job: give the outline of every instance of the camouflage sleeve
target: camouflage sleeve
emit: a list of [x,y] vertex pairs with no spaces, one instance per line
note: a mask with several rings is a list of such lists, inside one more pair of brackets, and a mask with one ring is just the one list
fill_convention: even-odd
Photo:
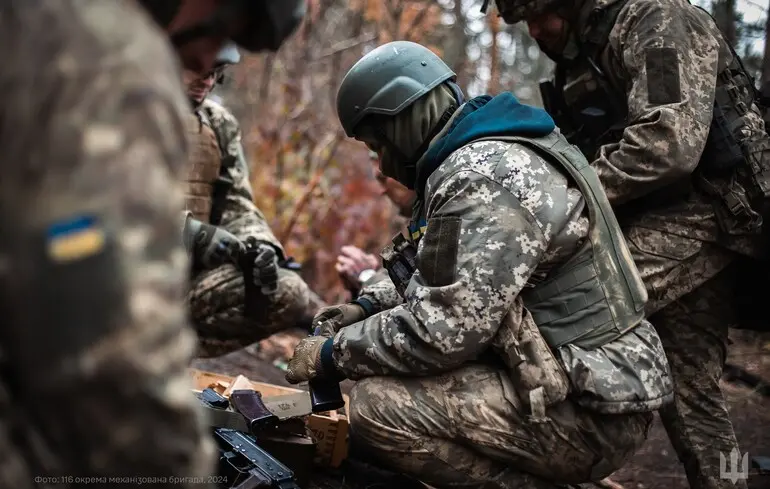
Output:
[[478,356],[493,340],[505,315],[537,266],[546,247],[546,238],[532,215],[512,192],[486,175],[473,171],[461,170],[443,178],[428,202],[428,220],[427,229],[418,246],[418,268],[407,289],[405,303],[341,330],[334,339],[332,356],[338,369],[351,379],[375,375],[426,375],[452,369]]
[[606,145],[601,148],[593,165],[601,179],[611,204],[618,205],[645,195],[692,173],[699,162],[709,132],[716,79],[718,55],[718,32],[706,23],[699,21],[688,9],[695,8],[678,0],[632,0],[622,10],[610,35],[610,48],[617,55],[621,73],[627,84],[628,124],[619,143]]
[[9,308],[2,333],[17,390],[17,402],[24,406],[24,418],[34,420],[50,449],[40,456],[60,458],[62,466],[75,471],[56,475],[107,476],[205,477],[213,472],[213,447],[191,391],[192,385],[186,370],[197,339],[188,325],[182,294],[187,284],[188,260],[179,238],[179,217],[182,207],[180,163],[185,159],[185,142],[181,119],[184,108],[181,90],[177,100],[147,82],[122,89],[115,80],[131,84],[121,70],[116,73],[102,72],[82,80],[72,80],[66,93],[87,94],[80,102],[58,96],[47,132],[38,132],[33,146],[23,150],[35,167],[34,171],[4,183],[4,199],[15,204],[16,214],[2,216],[5,230],[2,249],[15,259],[0,266],[2,301]]
[[358,297],[368,300],[372,304],[374,312],[380,312],[395,307],[403,302],[403,298],[399,294],[393,282],[391,281],[387,271],[383,268],[377,272],[377,274],[368,281],[361,290]]
[[237,122],[232,116],[228,114],[228,119],[221,123],[223,127],[216,127],[217,134],[223,134],[227,144],[226,152],[232,160],[226,165],[225,170],[234,184],[226,196],[222,214],[221,225],[242,240],[251,236],[271,244],[283,257],[284,253],[283,247],[272,231],[263,213],[259,210],[254,202],[254,197],[249,178],[248,165],[245,158],[241,140],[241,132]]

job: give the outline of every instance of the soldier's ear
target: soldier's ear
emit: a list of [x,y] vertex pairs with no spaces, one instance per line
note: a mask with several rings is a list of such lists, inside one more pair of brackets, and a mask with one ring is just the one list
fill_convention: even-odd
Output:
[[216,84],[220,84],[220,85],[224,84],[225,78],[226,78],[224,73],[222,73],[218,75],[216,80]]

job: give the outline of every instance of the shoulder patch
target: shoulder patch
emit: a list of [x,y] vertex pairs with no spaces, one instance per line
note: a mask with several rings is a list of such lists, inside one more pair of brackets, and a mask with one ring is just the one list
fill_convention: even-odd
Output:
[[682,101],[678,57],[675,49],[667,47],[658,47],[645,49],[645,68],[647,79],[647,91],[649,104],[654,106],[672,104]]
[[47,255],[53,262],[70,262],[92,256],[102,251],[105,246],[106,238],[105,232],[95,217],[87,215],[75,216],[53,223],[48,227],[46,235]]
[[417,257],[417,267],[427,284],[434,287],[442,287],[452,284],[456,279],[457,257],[459,249],[459,239],[462,227],[462,220],[458,217],[452,216],[432,217],[427,222],[427,228],[423,237],[422,248]]

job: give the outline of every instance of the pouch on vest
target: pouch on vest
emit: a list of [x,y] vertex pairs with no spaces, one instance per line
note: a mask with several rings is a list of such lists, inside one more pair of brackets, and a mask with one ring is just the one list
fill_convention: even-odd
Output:
[[383,266],[387,271],[391,280],[400,296],[404,299],[406,290],[412,276],[417,269],[416,257],[417,255],[417,246],[411,241],[407,239],[400,233],[393,238],[391,243],[384,248],[380,255],[382,259]]
[[524,306],[520,297],[515,300],[512,308],[505,317],[493,342],[493,349],[503,360],[507,367],[513,386],[520,400],[534,413],[543,412],[544,408],[565,400],[570,390],[568,377],[546,342],[528,310]]
[[751,80],[742,70],[742,66],[734,66],[724,70],[717,78],[712,120],[708,137],[695,178],[699,188],[714,198],[715,213],[722,231],[729,235],[759,235],[762,231],[764,217],[769,219],[768,206],[770,202],[770,140],[765,132],[758,137],[745,130],[754,92]]
[[214,183],[219,175],[221,162],[219,148],[214,132],[194,114],[190,114],[187,120],[187,131],[190,143],[190,150],[186,178],[187,183],[185,208],[191,212],[195,218],[203,222],[209,223]]

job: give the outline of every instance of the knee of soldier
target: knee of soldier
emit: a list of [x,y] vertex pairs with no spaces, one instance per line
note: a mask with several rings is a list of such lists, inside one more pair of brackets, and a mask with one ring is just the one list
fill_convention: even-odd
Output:
[[351,427],[355,429],[365,429],[374,424],[381,425],[382,410],[387,408],[387,403],[381,394],[386,386],[382,379],[375,377],[370,377],[358,381],[353,387],[350,393],[350,404],[349,409]]
[[305,316],[308,309],[310,298],[309,288],[302,278],[297,273],[283,269],[279,274],[278,289],[273,300],[274,304],[283,320],[290,323],[298,323]]
[[351,438],[359,447],[380,448],[390,450],[401,445],[407,446],[414,441],[414,425],[407,420],[415,407],[409,402],[408,393],[396,379],[385,377],[373,377],[359,380],[351,391],[350,400],[350,432]]
[[243,305],[245,294],[242,274],[232,265],[224,265],[214,269],[203,272],[194,277],[188,296],[191,317],[195,320],[202,320],[208,317]]

